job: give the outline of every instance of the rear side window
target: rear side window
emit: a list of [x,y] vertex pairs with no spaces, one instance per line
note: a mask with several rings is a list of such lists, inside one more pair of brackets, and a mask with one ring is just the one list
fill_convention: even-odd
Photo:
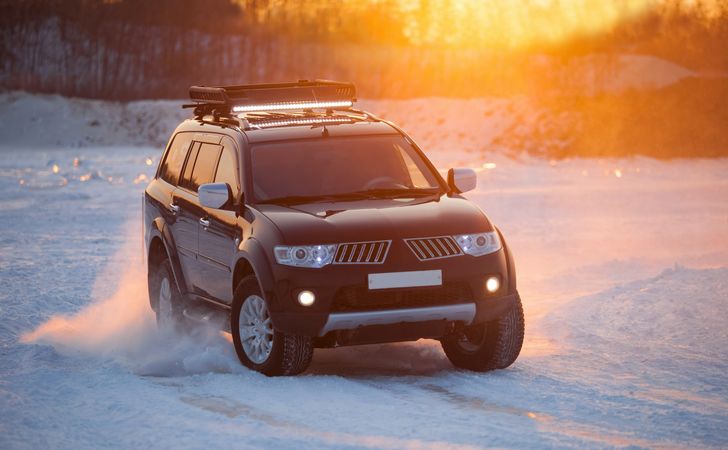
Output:
[[197,191],[200,185],[213,182],[218,161],[222,147],[219,145],[214,144],[202,143],[199,149],[190,180],[187,188],[195,192]]
[[193,144],[192,150],[189,152],[189,156],[186,163],[184,167],[184,172],[181,179],[180,178],[179,186],[186,188],[191,189],[190,184],[191,177],[192,173],[198,154],[200,146],[200,143],[197,142]]
[[191,141],[191,133],[179,133],[174,137],[160,170],[160,178],[175,186],[179,181],[180,173],[188,151]]

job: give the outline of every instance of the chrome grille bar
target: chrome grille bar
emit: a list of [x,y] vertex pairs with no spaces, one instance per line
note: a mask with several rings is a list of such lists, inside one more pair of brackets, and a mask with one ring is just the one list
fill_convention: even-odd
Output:
[[350,252],[349,257],[347,262],[351,263],[352,261],[357,248],[358,244],[353,244],[353,245]]
[[417,238],[405,239],[406,243],[414,255],[421,261],[431,260],[458,256],[463,254],[459,247],[452,237],[448,236]]
[[383,241],[370,241],[347,243],[339,244],[335,255],[333,264],[381,264],[385,262],[391,244],[391,240]]

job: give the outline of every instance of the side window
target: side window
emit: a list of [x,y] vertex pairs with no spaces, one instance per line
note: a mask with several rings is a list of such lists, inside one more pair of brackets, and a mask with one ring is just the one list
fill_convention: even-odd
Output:
[[160,170],[160,178],[175,186],[179,180],[180,173],[188,151],[191,141],[191,133],[179,133],[174,137]]
[[179,186],[189,189],[191,189],[191,185],[190,182],[192,173],[198,154],[201,143],[195,142],[192,147],[184,167],[184,172],[179,182]]
[[206,183],[210,183],[214,180],[215,172],[222,147],[220,145],[203,143],[200,146],[191,176],[188,188],[195,192],[198,190],[199,186]]
[[239,198],[239,191],[240,191],[237,173],[238,171],[234,152],[234,148],[226,145],[223,149],[217,168],[217,171],[215,177],[215,183],[227,183],[231,188],[232,194],[234,199]]

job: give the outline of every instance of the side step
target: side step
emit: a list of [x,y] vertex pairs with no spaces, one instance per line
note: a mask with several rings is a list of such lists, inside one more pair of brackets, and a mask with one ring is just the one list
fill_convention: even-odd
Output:
[[183,311],[183,315],[188,319],[195,322],[217,328],[227,332],[231,332],[230,327],[230,314],[229,310],[218,307],[206,302],[205,303],[197,301],[187,306]]

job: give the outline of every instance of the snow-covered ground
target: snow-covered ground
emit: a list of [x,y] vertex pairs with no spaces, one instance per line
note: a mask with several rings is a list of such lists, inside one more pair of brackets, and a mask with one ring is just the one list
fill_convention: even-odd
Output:
[[[481,375],[452,369],[436,341],[318,350],[311,367],[302,377],[273,379],[245,370],[238,363],[227,336],[201,329],[195,337],[158,333],[146,300],[144,273],[139,254],[141,192],[159,160],[159,147],[49,147],[16,146],[6,139],[0,153],[0,448],[196,448],[227,447],[337,448],[504,447],[539,448],[625,447],[728,447],[728,160],[678,160],[663,162],[648,159],[547,161],[536,159],[513,160],[474,151],[452,152],[473,137],[444,142],[427,137],[425,125],[406,124],[440,168],[461,164],[479,169],[479,189],[469,194],[502,229],[515,253],[527,321],[527,339],[521,356],[510,369]],[[0,135],[11,136],[13,128],[5,123]]]

